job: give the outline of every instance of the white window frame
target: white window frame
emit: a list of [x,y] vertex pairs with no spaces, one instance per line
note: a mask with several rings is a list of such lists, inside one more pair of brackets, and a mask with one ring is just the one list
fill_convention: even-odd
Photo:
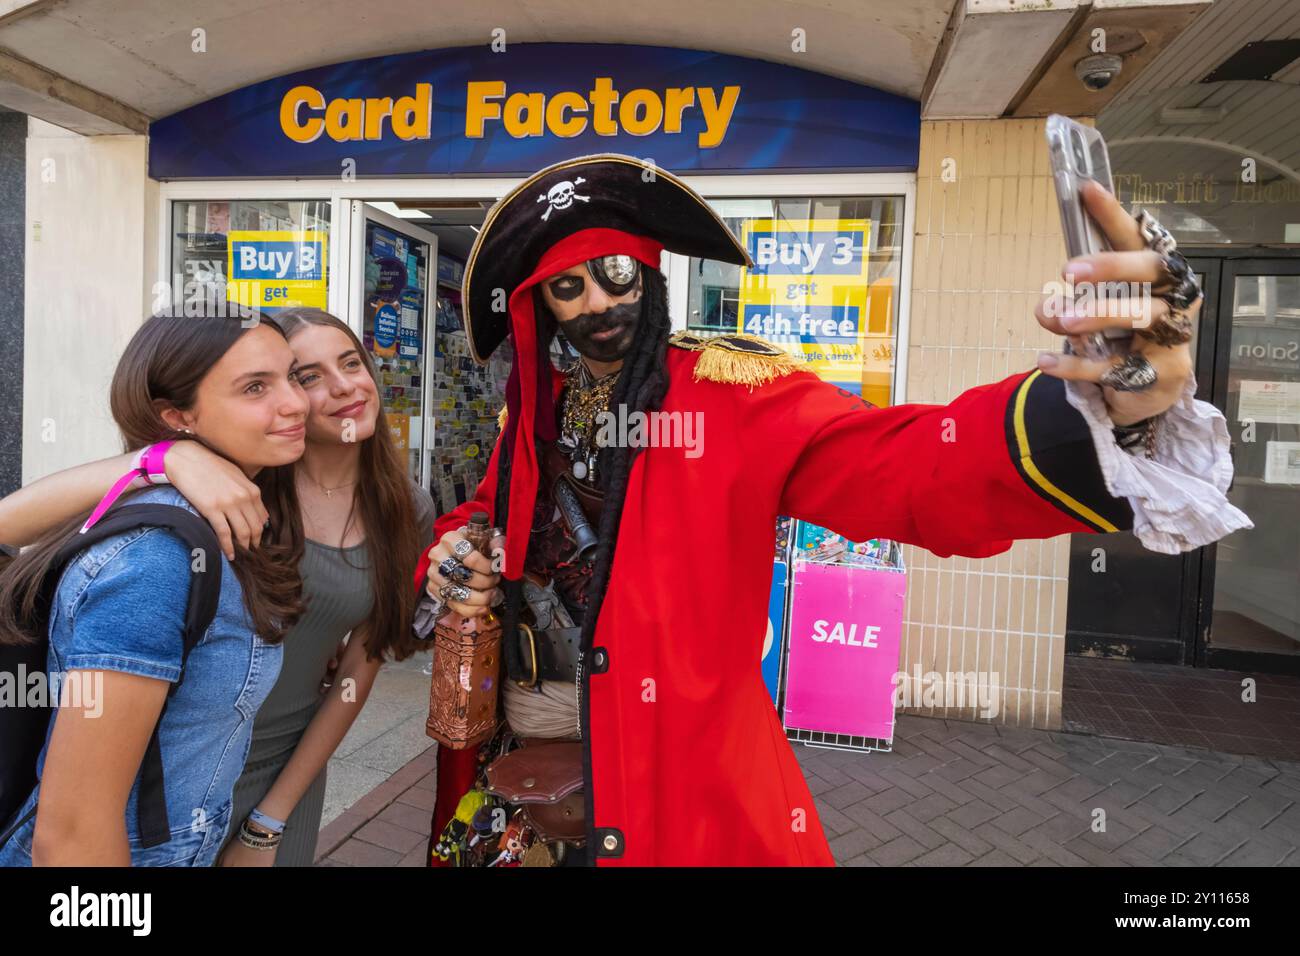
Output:
[[[350,260],[354,225],[350,204],[354,199],[372,202],[419,198],[438,199],[498,199],[520,182],[523,177],[499,178],[369,178],[348,182],[329,180],[194,180],[161,182],[158,192],[156,282],[170,282],[172,202],[191,200],[328,200],[331,206],[328,311],[351,319]],[[915,173],[743,174],[682,175],[682,179],[706,199],[889,195],[903,197],[904,209],[894,366],[891,400],[896,405],[906,401],[911,283],[915,227],[916,183]],[[685,257],[664,254],[664,264],[674,328],[684,328],[688,278]],[[412,225],[420,227],[422,220],[412,220]]]

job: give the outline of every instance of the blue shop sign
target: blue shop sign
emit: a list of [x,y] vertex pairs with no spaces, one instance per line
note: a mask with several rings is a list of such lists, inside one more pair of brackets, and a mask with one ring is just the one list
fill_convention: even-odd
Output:
[[150,175],[157,179],[263,177],[360,177],[528,174],[552,163],[585,154],[613,151],[643,157],[673,172],[810,171],[912,171],[918,164],[920,113],[917,101],[807,70],[725,54],[653,46],[515,43],[499,54],[485,45],[393,55],[305,70],[233,91],[154,122],[150,126]]

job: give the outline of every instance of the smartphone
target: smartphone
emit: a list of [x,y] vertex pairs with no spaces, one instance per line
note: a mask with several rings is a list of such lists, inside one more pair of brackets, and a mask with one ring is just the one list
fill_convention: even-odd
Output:
[[[1046,121],[1045,128],[1052,172],[1067,252],[1070,258],[1111,250],[1110,243],[1085,208],[1079,190],[1084,181],[1093,180],[1113,194],[1114,190],[1108,153],[1104,138],[1099,131],[1058,114],[1051,114]],[[1097,358],[1126,352],[1133,333],[1131,329],[1113,328],[1085,336],[1089,351]]]

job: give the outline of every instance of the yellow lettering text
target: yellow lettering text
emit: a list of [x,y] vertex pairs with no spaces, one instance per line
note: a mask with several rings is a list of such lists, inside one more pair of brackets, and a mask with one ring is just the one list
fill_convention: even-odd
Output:
[[654,91],[647,89],[635,89],[628,93],[623,99],[620,105],[620,121],[625,131],[633,135],[642,136],[651,134],[660,127],[664,112],[663,103],[660,98]]
[[325,109],[325,99],[319,90],[309,86],[298,86],[287,92],[282,100],[280,108],[280,123],[283,133],[294,142],[305,144],[315,141],[324,130],[324,122],[319,116],[300,120],[300,110],[303,106],[310,110],[318,111]]
[[686,108],[694,105],[695,97],[695,91],[693,87],[683,89],[671,88],[666,91],[666,98],[664,124],[664,133],[680,133],[682,129],[682,116]]
[[613,105],[618,102],[619,92],[613,89],[612,79],[608,77],[597,77],[589,97],[593,108],[592,121],[592,128],[599,135],[610,136],[617,135],[618,127],[612,116]]
[[366,99],[365,128],[364,139],[369,140],[382,140],[383,128],[383,122],[392,112],[393,102],[390,97]]
[[585,130],[587,123],[585,116],[565,117],[565,112],[570,111],[575,114],[585,114],[588,109],[588,103],[578,92],[566,91],[555,94],[546,106],[546,126],[552,134],[562,138],[575,137]]
[[544,113],[545,97],[543,93],[514,93],[506,100],[503,121],[506,130],[512,137],[519,138],[542,135],[544,130]]
[[706,129],[698,138],[698,145],[702,148],[715,147],[721,143],[726,133],[740,93],[740,86],[728,86],[723,88],[723,93],[720,103],[713,88],[703,87],[699,89],[700,107],[706,123]]
[[391,120],[393,130],[396,136],[402,140],[427,139],[431,137],[432,103],[432,83],[416,83],[416,95],[399,97],[393,105]]
[[[741,86],[668,88],[661,90],[638,88],[624,93],[615,88],[612,77],[594,77],[590,91],[561,90],[552,94],[534,91],[509,91],[504,81],[473,81],[466,84],[465,137],[473,139],[484,138],[489,123],[499,122],[510,137],[519,138],[549,135],[569,139],[590,130],[601,136],[633,135],[646,137],[657,133],[682,134],[687,110],[697,110],[703,130],[697,134],[698,147],[708,148],[720,145],[726,136],[740,97]],[[397,114],[403,100],[393,107],[393,129],[399,129]],[[367,102],[367,131],[376,107]],[[374,119],[381,129],[383,120]]]
[[467,85],[465,129],[466,138],[483,138],[485,125],[488,120],[501,119],[501,108],[499,103],[488,101],[500,99],[505,96],[506,84],[502,81],[471,81]]
[[362,139],[364,102],[360,97],[351,99],[337,99],[330,102],[326,110],[325,121],[326,131],[332,139],[339,142]]

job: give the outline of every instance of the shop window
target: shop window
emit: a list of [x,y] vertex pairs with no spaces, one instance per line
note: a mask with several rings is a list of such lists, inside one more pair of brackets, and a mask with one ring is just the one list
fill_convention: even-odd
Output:
[[272,313],[282,308],[300,306],[327,307],[330,206],[329,200],[174,201],[172,204],[172,251],[170,293],[173,307],[183,309],[185,305],[203,301],[237,303]]
[[1261,156],[1254,181],[1243,181],[1242,150],[1228,143],[1192,143],[1166,139],[1154,119],[1122,109],[1104,111],[1097,124],[1111,141],[1110,157],[1116,196],[1127,209],[1147,208],[1175,235],[1181,248],[1199,245],[1295,243],[1300,215],[1300,185]]
[[705,335],[738,332],[754,333],[788,350],[820,375],[880,406],[890,405],[898,318],[903,202],[900,196],[861,197],[785,197],[769,199],[716,199],[710,203],[756,260],[752,270],[711,260],[689,259],[687,328]]
[[1300,277],[1294,276],[1274,276],[1270,278],[1274,285],[1276,291],[1277,311],[1278,317],[1290,320],[1289,324],[1294,324],[1296,319],[1300,318]]
[[1235,313],[1240,316],[1262,316],[1264,312],[1262,289],[1266,277],[1241,277],[1236,286]]

